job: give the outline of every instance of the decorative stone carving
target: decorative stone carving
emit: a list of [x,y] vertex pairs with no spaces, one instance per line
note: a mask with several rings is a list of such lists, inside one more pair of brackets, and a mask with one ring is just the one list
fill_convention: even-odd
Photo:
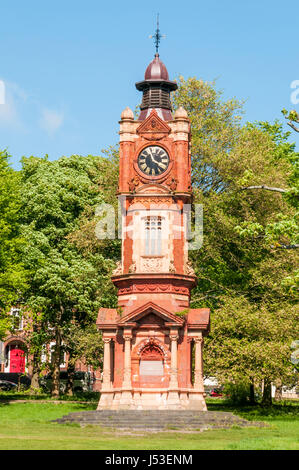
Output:
[[120,296],[121,295],[131,294],[143,292],[144,293],[151,292],[160,293],[158,292],[170,293],[174,293],[184,295],[189,295],[190,292],[188,287],[183,286],[179,286],[168,284],[153,283],[147,282],[149,283],[145,283],[135,284],[128,287],[119,288],[118,292]]
[[174,273],[176,272],[174,264],[174,260],[170,260],[169,265],[169,271],[170,273]]
[[179,337],[178,334],[170,334],[169,336],[172,342],[173,341],[178,341]]
[[186,264],[186,270],[185,270],[187,275],[194,276],[195,276],[195,272],[192,266],[192,263],[189,259]]
[[167,125],[165,121],[160,118],[155,110],[153,110],[150,115],[137,129],[137,134],[142,135],[145,139],[150,140],[159,140],[163,137],[171,132],[171,128]]
[[170,191],[175,191],[177,187],[177,183],[178,183],[176,179],[172,177],[173,178],[169,178],[166,182],[166,183],[169,187],[172,190]]
[[142,349],[141,356],[143,360],[152,360],[163,359],[163,353],[159,346],[153,343],[151,343],[147,345]]
[[169,356],[168,347],[156,338],[151,338],[153,337],[149,338],[148,338],[142,341],[138,344],[136,354],[137,352],[137,356],[141,356],[144,349],[144,348],[149,346],[149,345],[153,346],[154,345],[159,348],[164,356],[164,357],[166,360]]
[[128,183],[129,188],[130,192],[135,192],[136,188],[139,185],[140,181],[138,176],[136,176],[132,178]]
[[131,341],[132,337],[132,335],[126,334],[127,335],[123,335],[124,342],[125,341]]
[[201,343],[199,344],[203,343],[203,338],[201,337],[195,337],[194,340],[195,343]]
[[128,272],[131,273],[135,273],[136,271],[136,264],[134,261],[129,268]]
[[170,206],[173,202],[171,198],[169,197],[143,197],[141,198],[136,198],[132,199],[129,203],[130,206],[135,204],[142,205],[145,209],[150,208],[155,205],[157,205],[160,209],[162,205]]
[[117,267],[113,270],[112,275],[121,275],[122,273],[122,265],[121,261],[117,261],[116,266]]
[[161,257],[141,257],[141,267],[140,265],[141,272],[152,273],[158,272],[162,272],[163,270],[163,258]]

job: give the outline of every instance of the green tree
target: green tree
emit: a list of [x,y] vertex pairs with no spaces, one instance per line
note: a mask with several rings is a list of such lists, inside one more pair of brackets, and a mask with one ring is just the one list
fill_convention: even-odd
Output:
[[[294,207],[288,202],[292,192],[265,190],[269,188],[282,188],[289,191],[294,168],[292,160],[296,155],[294,147],[288,144],[277,123],[271,126],[266,123],[241,125],[242,105],[235,100],[223,101],[220,93],[215,90],[215,84],[210,84],[193,78],[186,80],[180,77],[177,91],[174,97],[174,107],[183,106],[187,111],[191,120],[192,140],[192,176],[194,202],[203,205],[204,223],[204,242],[201,250],[188,252],[199,280],[191,298],[193,307],[211,306],[211,332],[205,343],[205,374],[215,375],[222,381],[238,382],[264,380],[266,386],[264,400],[269,400],[269,383],[279,379],[287,381],[291,379],[293,369],[290,362],[290,343],[298,334],[298,319],[294,305],[294,292],[286,286],[288,279],[293,279],[297,261],[296,250],[277,250],[270,238],[271,228],[280,221],[281,214],[291,221],[295,214]],[[286,230],[281,234],[280,243],[293,244],[294,231]],[[280,328],[274,328],[276,319]],[[264,325],[263,329],[257,328],[256,325]],[[264,360],[269,356],[272,362]],[[260,191],[261,186],[268,187]]]
[[85,325],[79,324],[74,321],[66,327],[64,331],[64,349],[68,355],[68,381],[66,389],[66,394],[71,395],[73,394],[73,384],[76,362],[79,360],[87,366],[91,366],[94,370],[102,366],[103,356],[103,347],[102,336],[97,329],[95,322]]
[[299,127],[296,125],[299,124],[299,114],[295,111],[297,110],[286,111],[288,110],[284,109],[283,108],[282,113],[287,121],[288,121],[288,125],[296,132],[299,132]]
[[263,235],[270,243],[275,244],[277,248],[294,249],[299,247],[299,240],[298,235],[299,231],[298,218],[299,179],[299,154],[295,149],[295,144],[288,141],[291,132],[283,132],[282,128],[282,124],[277,121],[272,125],[266,122],[255,123],[260,129],[266,131],[271,137],[275,145],[271,161],[274,167],[278,161],[285,161],[290,164],[289,173],[285,183],[286,187],[274,187],[263,184],[256,184],[257,177],[251,172],[247,170],[244,180],[245,187],[241,189],[248,191],[271,191],[280,193],[284,199],[294,210],[289,209],[286,213],[280,213],[276,214],[276,221],[268,224],[264,227],[256,223],[250,226],[250,223],[244,222],[242,228],[246,230],[248,234],[259,233]]
[[24,241],[20,227],[20,209],[21,203],[20,196],[21,192],[20,179],[20,174],[11,168],[9,164],[10,156],[4,151],[0,152],[0,338],[4,337],[7,331],[11,326],[7,312],[19,299],[26,285],[26,272],[22,262],[21,254],[21,250],[24,245]]
[[43,355],[45,358],[46,346],[52,339],[52,330],[48,328],[48,323],[45,317],[40,310],[35,311],[34,309],[24,305],[20,308],[23,321],[23,337],[26,343],[27,365],[31,367],[31,390],[34,394],[40,388],[39,381],[40,375],[48,366],[47,362],[43,359]]
[[[26,266],[30,272],[29,287],[26,294],[26,305],[34,312],[39,312],[43,325],[51,334],[51,339],[55,344],[52,356],[53,389],[51,393],[55,396],[59,394],[59,372],[62,354],[65,348],[64,341],[64,333],[73,321],[84,324],[95,323],[98,308],[106,303],[104,286],[114,264],[109,257],[107,251],[103,254],[100,249],[92,253],[82,249],[68,238],[77,230],[87,211],[95,211],[96,207],[105,200],[98,183],[104,173],[107,180],[112,165],[106,158],[93,156],[83,157],[74,155],[68,158],[64,157],[51,163],[47,158],[31,158],[23,159],[22,180],[22,229],[28,244],[23,255]],[[40,334],[35,330],[35,336],[39,349],[43,341],[43,329],[39,329]]]

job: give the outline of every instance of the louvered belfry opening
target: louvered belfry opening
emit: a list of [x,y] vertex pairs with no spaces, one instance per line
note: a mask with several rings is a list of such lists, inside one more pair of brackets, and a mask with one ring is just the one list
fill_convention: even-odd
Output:
[[157,84],[157,85],[153,84],[143,90],[143,96],[142,100],[141,109],[154,108],[162,108],[171,110],[170,90],[166,89],[161,85]]
[[141,106],[141,114],[138,120],[144,120],[147,114],[145,110],[152,109],[159,109],[164,110],[163,118],[172,119],[171,112],[172,108],[171,105],[170,92],[177,89],[177,84],[173,81],[169,80],[168,72],[164,64],[160,59],[158,54],[156,54],[154,60],[149,65],[146,70],[144,80],[136,83],[137,90],[142,91],[143,95]]

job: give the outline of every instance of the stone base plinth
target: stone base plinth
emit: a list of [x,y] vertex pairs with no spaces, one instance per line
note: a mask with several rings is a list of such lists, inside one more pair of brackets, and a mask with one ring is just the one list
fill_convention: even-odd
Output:
[[78,423],[83,426],[90,425],[95,425],[119,432],[121,430],[134,430],[151,432],[155,431],[159,432],[179,429],[193,431],[202,431],[207,429],[228,428],[232,426],[268,426],[264,423],[250,422],[231,413],[223,412],[216,412],[208,411],[204,412],[196,410],[151,410],[147,411],[141,410],[99,410],[97,411],[88,411],[74,412],[55,420],[57,423]]
[[146,390],[113,390],[102,392],[97,410],[123,410],[127,409],[136,410],[186,410],[207,411],[207,409],[203,392],[198,392],[193,390],[172,390],[162,389],[158,390],[154,389],[148,389]]

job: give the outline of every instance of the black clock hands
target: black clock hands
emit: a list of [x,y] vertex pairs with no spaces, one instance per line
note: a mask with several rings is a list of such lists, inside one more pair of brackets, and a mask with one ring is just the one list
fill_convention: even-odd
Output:
[[166,171],[169,164],[169,157],[167,153],[164,148],[157,146],[149,146],[144,149],[139,155],[138,160],[138,166],[142,172],[149,176],[160,176]]

